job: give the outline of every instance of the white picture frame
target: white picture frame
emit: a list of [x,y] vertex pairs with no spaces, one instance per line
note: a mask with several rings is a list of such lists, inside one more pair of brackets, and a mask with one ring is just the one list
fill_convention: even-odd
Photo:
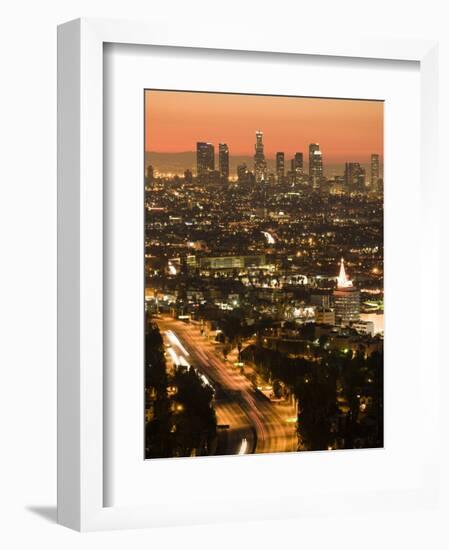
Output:
[[[438,146],[437,80],[439,65],[436,42],[417,40],[371,40],[346,41],[338,37],[315,38],[303,34],[298,37],[259,37],[255,34],[192,37],[180,23],[169,30],[143,23],[82,19],[61,25],[58,30],[58,523],[80,530],[147,527],[170,524],[277,517],[268,504],[248,501],[240,506],[237,498],[225,513],[220,509],[182,515],[182,510],[174,511],[141,505],[121,507],[104,506],[104,410],[103,351],[104,339],[103,276],[104,235],[103,210],[103,68],[104,44],[128,44],[266,52],[283,54],[414,61],[420,63],[421,101],[421,176],[423,201],[420,222],[423,237],[428,243],[422,280],[438,271],[438,226],[437,207],[438,177],[435,156]],[[434,505],[439,490],[435,468],[439,461],[436,451],[431,456],[431,463],[422,464],[424,474],[417,485],[394,495],[397,501],[414,507]],[[345,502],[344,510],[356,509],[359,503],[352,495],[341,495],[324,507],[318,494],[304,502],[297,498],[290,514],[294,516],[324,513],[337,503]],[[436,397],[438,391],[438,353],[434,349],[426,365],[427,387]],[[382,506],[392,494],[380,493],[369,497],[373,500],[370,509]],[[436,419],[438,412],[436,398],[427,408],[428,419]],[[425,312],[438,316],[437,304],[427,304]],[[425,288],[420,288],[421,299]],[[426,331],[422,324],[418,330]]]

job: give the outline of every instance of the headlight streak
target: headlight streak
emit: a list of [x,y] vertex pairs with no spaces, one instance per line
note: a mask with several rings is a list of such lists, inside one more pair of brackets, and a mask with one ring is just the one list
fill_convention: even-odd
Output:
[[166,331],[167,338],[169,339],[170,343],[180,349],[184,354],[184,355],[189,356],[189,354],[185,348],[181,343],[175,334],[171,330],[167,330],[169,331]]
[[247,440],[248,439],[244,438],[242,440],[240,449],[238,453],[239,455],[243,455],[246,454],[247,449],[248,445]]
[[174,348],[168,347],[167,350],[171,358],[173,363],[177,366],[181,365],[180,364],[180,359],[173,349]]

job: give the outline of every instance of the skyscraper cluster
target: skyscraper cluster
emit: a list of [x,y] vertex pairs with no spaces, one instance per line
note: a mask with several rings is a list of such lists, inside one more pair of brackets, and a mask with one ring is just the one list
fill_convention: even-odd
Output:
[[215,149],[213,144],[205,142],[197,142],[197,174],[198,180],[202,183],[226,183],[229,178],[229,149],[227,143],[219,143],[218,160],[219,169],[215,171]]
[[[304,156],[302,152],[296,152],[289,163],[289,170],[286,165],[285,153],[281,151],[277,152],[275,158],[275,173],[269,173],[267,160],[264,151],[263,132],[258,130],[255,134],[253,165],[253,171],[251,171],[245,162],[237,166],[237,175],[239,183],[249,183],[253,180],[257,183],[266,182],[290,183],[295,184],[308,184],[315,190],[320,189],[322,184],[327,182],[324,176],[322,152],[319,143],[310,143],[308,153],[308,175],[305,171],[304,164]],[[202,183],[227,183],[230,176],[229,146],[225,143],[218,143],[218,171],[215,167],[215,150],[213,144],[205,142],[197,142],[197,173],[198,181]],[[365,168],[358,162],[346,162],[343,176],[336,177],[335,181],[344,183],[347,190],[356,191],[362,191],[368,186],[374,191],[378,191],[382,181],[380,177],[380,163],[379,154],[371,154],[370,177],[367,182]]]

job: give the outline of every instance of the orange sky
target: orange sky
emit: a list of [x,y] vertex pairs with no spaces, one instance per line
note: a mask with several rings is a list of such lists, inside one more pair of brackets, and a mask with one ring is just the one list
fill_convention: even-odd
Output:
[[378,153],[383,157],[383,103],[378,101],[347,100],[209,93],[157,91],[147,90],[145,96],[145,108],[146,124],[145,151],[162,152],[174,152],[195,151],[197,141],[207,141],[215,144],[217,152],[219,142],[228,143],[231,155],[250,155],[254,154],[255,130],[264,131],[265,155],[272,158],[278,150],[290,155],[297,151],[303,151],[306,160],[309,142],[320,142],[324,161],[338,163],[348,161],[367,162],[371,153]]

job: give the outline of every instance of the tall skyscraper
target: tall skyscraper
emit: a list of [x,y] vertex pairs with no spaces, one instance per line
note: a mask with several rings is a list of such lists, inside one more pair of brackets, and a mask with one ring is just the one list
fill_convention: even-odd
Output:
[[344,264],[344,260],[342,257],[341,261],[339,274],[337,278],[337,287],[333,292],[333,298],[335,309],[336,322],[342,326],[346,326],[360,319],[360,294],[357,288],[354,287],[352,281],[347,278]]
[[344,176],[347,189],[352,190],[356,190],[362,191],[365,187],[365,169],[357,162],[350,162],[345,164],[345,171]]
[[276,155],[276,174],[278,183],[282,183],[284,179],[285,175],[285,157],[284,152],[277,152]]
[[323,177],[323,164],[322,155],[319,144],[315,143],[309,144],[309,176],[311,184],[315,188],[319,188],[320,184]]
[[257,184],[266,180],[267,176],[267,164],[265,158],[264,152],[263,137],[263,132],[259,131],[256,131],[256,139],[254,161],[254,171]]
[[303,153],[301,152],[296,152],[292,161],[292,171],[294,172],[295,178],[295,182],[298,183],[302,181],[303,173]]
[[197,175],[199,180],[203,183],[207,183],[209,178],[209,174],[215,169],[215,157],[214,148],[213,144],[208,143],[204,142],[197,142]]
[[371,190],[377,190],[379,179],[380,174],[379,173],[379,155],[377,154],[371,154],[371,163],[370,182]]
[[219,167],[220,177],[223,182],[227,182],[229,178],[229,149],[227,143],[219,143]]
[[218,143],[218,169],[220,173],[220,178],[225,182],[227,182],[229,178],[229,148],[226,143]]

